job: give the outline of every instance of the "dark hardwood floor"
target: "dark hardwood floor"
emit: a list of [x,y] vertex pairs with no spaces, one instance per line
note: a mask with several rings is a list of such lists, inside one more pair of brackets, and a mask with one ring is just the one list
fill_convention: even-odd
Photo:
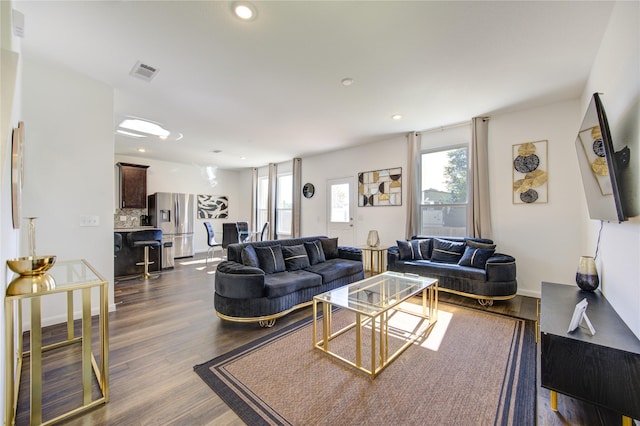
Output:
[[[264,329],[255,324],[228,323],[219,319],[213,310],[214,266],[210,263],[207,270],[200,254],[193,259],[176,259],[175,269],[164,272],[159,279],[147,282],[132,279],[115,283],[115,300],[118,311],[110,313],[110,403],[67,421],[67,425],[243,425],[241,421],[193,371],[193,366],[310,315],[311,309],[305,308],[279,319],[273,329]],[[78,350],[73,347],[46,352],[44,358],[44,421],[78,405],[80,383],[76,377],[79,369]],[[611,413],[603,413],[592,406],[559,394],[559,413],[550,410],[549,391],[538,387],[537,419],[539,425],[619,425],[621,419]],[[487,310],[507,315],[536,320],[536,299],[519,296],[511,300],[496,303]],[[21,386],[17,425],[28,425],[28,384]],[[441,292],[440,300],[483,310],[474,300]],[[67,330],[63,325],[48,327],[43,334],[45,342],[63,337]],[[23,383],[28,377],[28,360],[23,367]]]

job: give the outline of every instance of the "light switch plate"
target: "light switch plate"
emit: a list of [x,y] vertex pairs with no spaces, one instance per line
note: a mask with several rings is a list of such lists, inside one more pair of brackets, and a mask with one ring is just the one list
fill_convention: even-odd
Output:
[[99,216],[89,215],[87,216],[81,216],[80,219],[80,226],[83,227],[87,227],[91,226],[92,227],[99,226]]

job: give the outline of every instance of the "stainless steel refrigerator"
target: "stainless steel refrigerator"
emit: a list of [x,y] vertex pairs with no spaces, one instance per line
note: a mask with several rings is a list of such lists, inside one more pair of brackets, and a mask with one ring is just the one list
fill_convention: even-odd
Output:
[[163,193],[159,192],[148,196],[148,211],[150,218],[151,225],[163,231],[163,249],[167,246],[165,243],[171,242],[173,247],[173,258],[189,257],[194,255],[194,235],[193,226],[195,218],[195,198],[193,194],[171,193]]

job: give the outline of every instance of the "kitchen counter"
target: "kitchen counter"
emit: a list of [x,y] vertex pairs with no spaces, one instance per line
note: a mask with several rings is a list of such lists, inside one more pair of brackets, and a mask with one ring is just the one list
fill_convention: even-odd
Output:
[[[114,266],[114,277],[120,277],[136,275],[141,275],[144,270],[143,264],[144,262],[144,247],[131,247],[127,239],[128,234],[132,232],[159,229],[152,226],[143,226],[141,227],[115,228],[113,232],[122,234],[123,239],[123,243],[120,251],[115,253]],[[162,247],[150,247],[149,254],[149,259],[151,263],[149,266],[149,272],[159,272],[162,268]]]
[[132,232],[144,230],[150,230],[159,229],[152,226],[142,226],[140,227],[120,228],[116,228],[115,227],[114,232]]

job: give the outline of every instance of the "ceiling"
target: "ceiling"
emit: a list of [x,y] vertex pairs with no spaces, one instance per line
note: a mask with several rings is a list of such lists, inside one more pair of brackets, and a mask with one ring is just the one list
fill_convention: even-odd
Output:
[[[254,20],[245,22],[232,15],[230,1],[16,1],[14,7],[25,15],[25,34],[22,45],[23,55],[38,55],[114,87],[114,124],[127,116],[143,117],[162,124],[173,133],[166,141],[150,137],[144,140],[115,135],[115,153],[227,169],[254,167],[386,139],[411,131],[429,129],[468,120],[476,116],[521,109],[580,97],[611,13],[613,2],[472,1],[468,2],[398,1],[253,1],[258,13]],[[151,82],[129,75],[138,60],[159,70]],[[351,86],[341,85],[342,78],[353,78]],[[401,120],[392,120],[392,114],[402,114]],[[184,137],[176,142],[178,131]]]

